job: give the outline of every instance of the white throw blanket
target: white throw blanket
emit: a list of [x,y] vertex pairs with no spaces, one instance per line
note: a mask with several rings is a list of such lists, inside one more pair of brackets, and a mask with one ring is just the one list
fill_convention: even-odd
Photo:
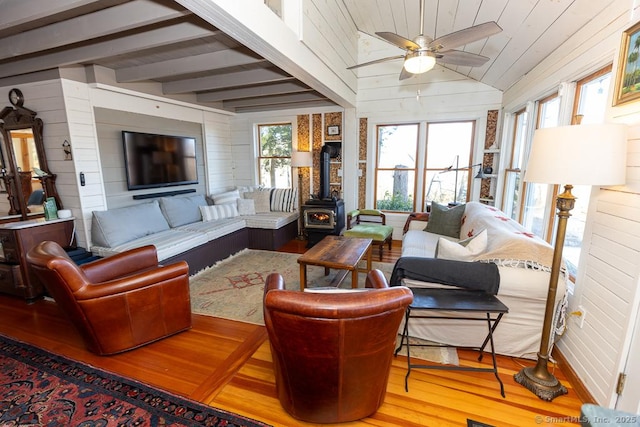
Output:
[[476,235],[486,228],[488,235],[488,242],[487,249],[473,260],[475,261],[494,262],[498,265],[505,266],[526,268],[545,271],[550,271],[553,257],[553,248],[546,242],[535,235],[494,207],[477,202],[468,202],[465,208],[460,235],[461,240]]

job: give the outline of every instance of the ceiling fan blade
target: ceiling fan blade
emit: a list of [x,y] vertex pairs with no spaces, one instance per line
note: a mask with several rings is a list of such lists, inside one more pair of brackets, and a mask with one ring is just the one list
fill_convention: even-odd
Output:
[[434,40],[429,45],[429,47],[437,52],[445,52],[467,44],[496,34],[502,31],[502,28],[494,21],[484,23],[474,26],[445,35]]
[[346,68],[349,70],[361,67],[375,64],[404,58],[404,55],[397,55],[399,56],[395,56],[383,58],[363,63],[348,67]]
[[400,73],[399,80],[401,81],[415,76],[415,74],[408,72],[403,66]]
[[412,41],[394,33],[390,32],[376,32],[375,34],[378,36],[400,48],[413,50],[422,48],[419,45]]
[[476,67],[479,66],[484,65],[490,58],[480,55],[468,52],[457,50],[450,50],[440,54],[437,62],[453,65]]

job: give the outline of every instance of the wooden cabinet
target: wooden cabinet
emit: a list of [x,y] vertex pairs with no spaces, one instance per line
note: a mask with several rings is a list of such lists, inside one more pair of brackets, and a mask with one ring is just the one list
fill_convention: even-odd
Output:
[[44,287],[28,267],[26,259],[27,252],[33,247],[42,241],[49,240],[57,243],[64,247],[70,246],[73,240],[74,218],[60,219],[47,221],[41,219],[10,223],[0,225],[0,292],[18,296],[30,301],[40,298],[44,293]]

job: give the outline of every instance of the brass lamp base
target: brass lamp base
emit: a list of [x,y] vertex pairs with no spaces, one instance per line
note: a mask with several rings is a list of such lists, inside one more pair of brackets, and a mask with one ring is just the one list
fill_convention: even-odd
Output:
[[532,392],[541,399],[547,401],[552,401],[554,398],[568,393],[568,390],[557,380],[553,374],[549,373],[546,365],[548,357],[538,354],[538,362],[536,366],[524,368],[514,375],[514,380]]

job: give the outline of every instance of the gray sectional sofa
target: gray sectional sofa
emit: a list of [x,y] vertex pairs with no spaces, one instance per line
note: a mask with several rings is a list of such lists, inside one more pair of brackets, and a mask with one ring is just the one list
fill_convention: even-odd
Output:
[[[201,194],[182,196],[164,197],[148,202],[126,207],[93,212],[91,232],[92,236],[91,250],[93,254],[106,257],[149,244],[156,246],[160,262],[168,263],[179,260],[188,261],[191,275],[245,248],[275,250],[297,235],[298,211],[296,190],[286,189],[255,189],[256,191],[245,191],[235,190],[223,193],[221,197],[213,196],[208,198]],[[251,196],[258,190],[265,194],[255,196],[260,198],[251,203]],[[283,201],[282,194],[288,194],[287,200]],[[270,201],[266,206],[264,200]]]

